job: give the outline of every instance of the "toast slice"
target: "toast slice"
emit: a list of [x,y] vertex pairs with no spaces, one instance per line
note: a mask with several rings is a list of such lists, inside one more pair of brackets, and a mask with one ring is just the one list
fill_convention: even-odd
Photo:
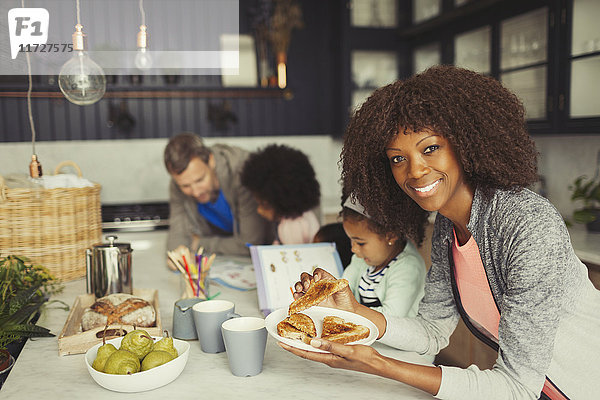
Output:
[[355,323],[347,322],[340,317],[332,316],[326,316],[323,321],[323,328],[321,338],[337,343],[344,344],[353,342],[368,337],[371,331],[366,326],[354,324]]
[[316,328],[313,320],[308,316],[302,313],[298,313],[290,316],[279,322],[277,326],[277,331],[280,336],[293,339],[300,340],[308,345],[311,339],[317,336]]
[[329,296],[348,286],[348,281],[345,279],[323,279],[316,282],[312,279],[310,285],[305,294],[301,297],[297,299],[290,304],[288,314],[291,315],[300,312],[320,303]]

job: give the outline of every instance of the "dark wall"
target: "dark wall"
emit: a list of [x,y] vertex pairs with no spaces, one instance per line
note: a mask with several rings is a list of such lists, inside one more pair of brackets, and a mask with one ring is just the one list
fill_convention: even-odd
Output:
[[[162,76],[144,76],[142,83],[133,84],[129,76],[118,76],[107,88],[107,96],[94,105],[86,106],[73,105],[61,96],[55,77],[36,77],[33,90],[39,92],[52,92],[56,98],[32,97],[32,106],[38,141],[63,140],[85,140],[169,137],[181,131],[192,131],[207,137],[216,136],[252,136],[321,134],[339,136],[343,129],[341,119],[338,115],[339,105],[339,63],[341,51],[338,20],[340,1],[301,0],[305,27],[293,32],[288,57],[288,92],[284,93],[276,89],[241,90],[219,89],[218,77],[182,76],[176,84],[168,84]],[[25,97],[0,97],[0,142],[15,142],[31,140]],[[248,10],[256,4],[256,0],[240,0],[240,33],[250,33]],[[126,92],[131,90],[161,92],[158,98],[122,98],[110,97],[115,91]],[[0,92],[26,92],[26,84],[7,84],[5,76]],[[148,97],[146,93],[139,97]]]

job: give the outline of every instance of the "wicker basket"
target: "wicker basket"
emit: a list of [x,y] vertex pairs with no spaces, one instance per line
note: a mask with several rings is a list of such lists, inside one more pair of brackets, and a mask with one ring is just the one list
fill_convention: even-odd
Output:
[[[0,175],[0,253],[5,256],[11,254],[27,256],[34,263],[43,265],[58,279],[66,281],[84,277],[86,273],[86,249],[101,241],[101,226],[100,185],[94,182],[93,187],[44,189],[20,188],[7,188],[4,180]],[[80,168],[73,161],[64,161],[57,166],[54,172],[57,175],[62,167],[70,165],[82,176]]]

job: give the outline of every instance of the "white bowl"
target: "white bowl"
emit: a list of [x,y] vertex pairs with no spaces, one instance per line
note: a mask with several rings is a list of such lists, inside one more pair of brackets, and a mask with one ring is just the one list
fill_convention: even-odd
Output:
[[[187,362],[189,356],[190,344],[184,340],[173,339],[174,346],[178,352],[179,356],[173,360],[160,366],[144,371],[129,375],[118,375],[102,373],[92,368],[92,364],[96,357],[98,348],[103,344],[101,342],[88,350],[85,355],[85,362],[88,370],[92,378],[101,386],[107,389],[119,392],[138,392],[152,390],[168,384],[177,378],[183,370]],[[121,343],[122,337],[112,339],[105,342],[111,343],[118,349]],[[160,337],[154,337],[155,342],[161,339]]]

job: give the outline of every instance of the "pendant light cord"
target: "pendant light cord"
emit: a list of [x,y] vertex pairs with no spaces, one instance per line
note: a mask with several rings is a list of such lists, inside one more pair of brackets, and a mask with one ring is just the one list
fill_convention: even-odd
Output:
[[[30,56],[29,52],[25,52],[26,57],[28,72],[28,85],[27,98],[26,96],[27,101],[28,115],[30,126],[32,134],[32,154],[36,154],[35,145],[36,136],[36,132],[33,118],[32,113],[31,97],[32,89],[32,78],[31,67]],[[21,0],[22,8],[25,8],[24,1],[25,0]]]
[[78,0],[76,0],[76,12],[77,24],[80,25],[80,1]]
[[146,17],[143,4],[143,0],[139,0],[139,8],[141,15],[142,21],[142,25],[146,25]]

